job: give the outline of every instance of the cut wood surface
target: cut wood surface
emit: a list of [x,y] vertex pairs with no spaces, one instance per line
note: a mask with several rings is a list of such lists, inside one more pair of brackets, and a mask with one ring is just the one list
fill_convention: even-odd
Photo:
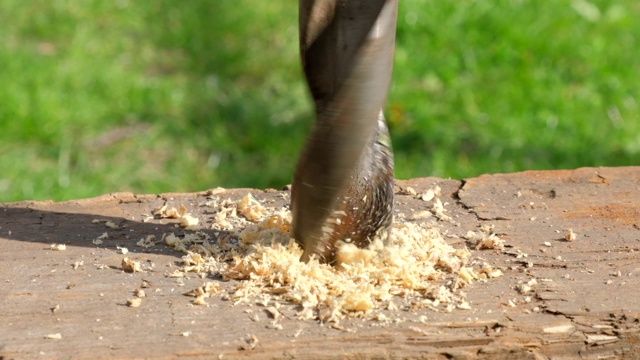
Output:
[[[338,326],[288,316],[296,305],[284,304],[280,328],[270,327],[270,313],[259,306],[235,305],[221,297],[208,299],[208,306],[197,306],[184,293],[204,284],[197,276],[177,279],[169,276],[183,255],[162,243],[147,249],[135,245],[143,237],[176,231],[176,219],[151,219],[147,216],[166,202],[178,207],[181,203],[206,226],[213,220],[210,210],[202,205],[213,196],[235,200],[249,193],[267,206],[282,207],[289,203],[289,191],[233,189],[187,194],[137,195],[122,192],[94,198],[56,203],[48,201],[0,204],[0,360],[34,358],[46,359],[233,358],[294,358],[315,359],[346,358],[507,359],[640,358],[640,167],[620,167],[487,175],[462,181],[431,178],[397,181],[396,211],[408,214],[433,208],[433,204],[410,195],[409,187],[419,194],[437,185],[443,190],[441,198],[452,221],[442,221],[432,217],[417,220],[440,228],[454,246],[469,246],[464,234],[488,225],[505,243],[505,249],[471,250],[476,264],[486,262],[501,270],[505,275],[462,288],[472,309],[437,311],[424,308],[404,311],[401,322],[382,322],[352,318],[341,321]],[[124,256],[143,263],[144,272],[126,273],[120,267]],[[139,307],[128,306],[127,302],[144,283],[146,295]],[[92,241],[106,231],[110,236],[100,245]],[[227,290],[234,282],[211,278]],[[65,251],[53,251],[50,244],[65,244]],[[106,227],[105,220],[111,220],[118,228]],[[127,247],[129,254],[122,254],[121,247]]]

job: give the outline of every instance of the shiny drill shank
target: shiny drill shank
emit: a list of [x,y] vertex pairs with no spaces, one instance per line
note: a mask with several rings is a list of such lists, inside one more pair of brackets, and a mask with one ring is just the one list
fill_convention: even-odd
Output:
[[293,233],[295,238],[304,249],[303,260],[308,260],[314,253],[321,261],[332,262],[335,256],[336,241],[352,242],[359,246],[365,246],[375,236],[381,235],[391,223],[393,198],[393,158],[385,119],[382,113],[391,79],[397,12],[397,0],[300,0],[300,47],[304,71],[315,105],[316,121],[296,168],[292,190]]

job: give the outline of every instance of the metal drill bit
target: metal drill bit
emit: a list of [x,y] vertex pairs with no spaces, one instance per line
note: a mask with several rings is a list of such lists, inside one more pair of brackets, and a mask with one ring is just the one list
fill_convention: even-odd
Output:
[[300,47],[305,76],[315,103],[316,122],[300,158],[294,177],[292,192],[293,231],[295,238],[304,250],[303,261],[315,253],[322,261],[331,262],[335,253],[335,242],[342,236],[346,242],[352,240],[358,245],[364,245],[371,237],[390,225],[393,194],[393,159],[382,109],[386,100],[391,78],[397,14],[398,0],[300,0]]

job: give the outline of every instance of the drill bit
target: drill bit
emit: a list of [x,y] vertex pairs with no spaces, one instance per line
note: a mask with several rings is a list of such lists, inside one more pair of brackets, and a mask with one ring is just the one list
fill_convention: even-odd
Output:
[[386,122],[382,111],[391,80],[398,0],[300,0],[300,49],[305,76],[315,103],[316,121],[300,158],[294,175],[291,204],[294,237],[304,250],[302,260],[307,261],[314,254],[321,262],[334,262],[336,241],[351,242],[363,248],[376,236],[383,236],[392,221],[393,199],[393,157]]

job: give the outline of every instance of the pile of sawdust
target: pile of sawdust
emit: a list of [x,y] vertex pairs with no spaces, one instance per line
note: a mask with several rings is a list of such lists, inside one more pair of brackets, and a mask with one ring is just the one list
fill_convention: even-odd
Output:
[[205,232],[194,232],[181,237],[171,234],[163,238],[167,244],[186,253],[180,272],[186,277],[190,272],[203,277],[208,275],[219,276],[227,280],[236,280],[234,289],[226,293],[222,287],[208,283],[190,293],[196,297],[195,304],[206,304],[205,298],[218,294],[226,294],[235,304],[261,302],[292,302],[299,305],[297,316],[301,319],[316,319],[326,322],[337,322],[346,316],[364,318],[394,320],[381,312],[391,313],[412,308],[428,308],[447,311],[470,308],[459,288],[476,280],[501,275],[487,266],[476,273],[469,265],[471,252],[465,248],[457,249],[447,244],[438,228],[427,228],[411,223],[395,223],[389,231],[389,237],[383,242],[377,239],[366,249],[358,249],[353,244],[339,243],[336,266],[324,265],[313,259],[307,263],[299,261],[302,251],[291,237],[291,214],[287,211],[268,210],[249,194],[238,202],[225,201],[217,211],[224,214],[225,225],[234,217],[243,217],[247,225],[214,242]]

